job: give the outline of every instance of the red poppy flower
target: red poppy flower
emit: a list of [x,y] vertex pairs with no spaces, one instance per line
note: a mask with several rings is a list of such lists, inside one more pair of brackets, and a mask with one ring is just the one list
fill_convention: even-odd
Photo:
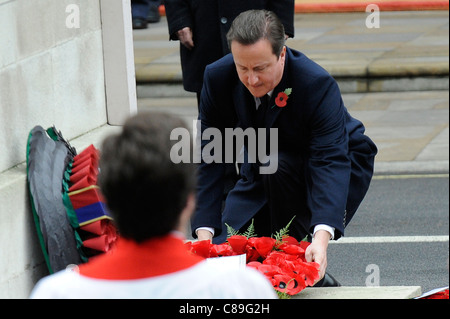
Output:
[[279,92],[279,93],[275,100],[275,104],[279,107],[285,107],[287,104],[288,96],[287,94],[283,92]]
[[247,245],[250,247],[254,248],[255,246],[256,241],[260,240],[259,239],[258,237],[250,237],[249,239],[248,237]]
[[192,243],[191,246],[191,251],[197,255],[204,258],[209,258],[210,256],[210,248],[211,244],[209,240],[203,240],[201,241],[197,241]]
[[247,241],[248,241],[247,237],[240,235],[236,235],[232,236],[227,239],[234,252],[239,255],[245,253],[245,250],[247,245]]
[[266,258],[268,254],[272,251],[276,242],[276,240],[270,237],[258,237],[254,242],[254,247],[261,257]]
[[217,257],[226,256],[230,256],[234,254],[232,249],[230,245],[226,243],[222,243],[224,244],[212,245],[211,244],[210,251],[210,257]]
[[299,245],[299,242],[294,237],[290,236],[285,236],[282,238],[282,242],[287,244],[298,245]]
[[246,248],[247,262],[257,261],[261,256],[260,255],[255,248],[248,245],[247,246]]
[[301,247],[298,245],[288,244],[284,243],[277,247],[281,250],[287,253],[288,254],[300,256],[304,256],[305,252],[305,250]]
[[262,263],[257,269],[266,276],[270,278],[271,278],[276,275],[282,273],[282,272],[281,268],[275,265],[269,265]]
[[275,275],[273,278],[272,282],[275,289],[281,292],[286,293],[290,295],[294,295],[299,293],[299,292],[305,288],[305,286],[301,285],[296,279],[291,277],[287,275]]
[[318,264],[314,262],[303,262],[299,261],[294,267],[294,273],[298,274],[298,276],[301,276],[304,280],[306,285],[311,286],[313,286],[315,281],[320,278],[319,277],[319,264]]
[[258,269],[259,266],[262,265],[261,262],[255,261],[251,261],[253,262],[249,262],[248,261],[247,266],[253,268]]
[[281,265],[285,263],[285,254],[281,252],[276,251],[272,251],[266,258],[264,261],[267,264]]
[[299,244],[299,246],[305,250],[306,250],[306,248],[312,243],[305,241],[301,241]]
[[288,261],[292,261],[297,259],[297,256],[287,254],[283,252],[279,251],[272,251],[267,257],[265,260],[265,262],[273,264],[285,264],[287,260]]

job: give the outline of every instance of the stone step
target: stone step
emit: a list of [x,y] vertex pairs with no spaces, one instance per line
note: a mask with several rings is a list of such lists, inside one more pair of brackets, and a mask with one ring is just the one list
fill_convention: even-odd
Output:
[[421,296],[421,286],[391,286],[369,287],[349,287],[344,286],[340,287],[307,288],[291,299],[411,299]]

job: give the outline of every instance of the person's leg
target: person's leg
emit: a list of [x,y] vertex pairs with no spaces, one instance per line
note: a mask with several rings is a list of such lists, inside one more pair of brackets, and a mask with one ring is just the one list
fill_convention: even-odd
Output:
[[[307,206],[307,191],[304,170],[304,163],[301,156],[292,154],[280,153],[278,157],[278,170],[273,174],[262,175],[267,198],[270,217],[265,219],[270,219],[273,234],[286,226],[293,217],[296,216],[289,228],[289,235],[300,241],[304,239],[311,241],[311,236],[309,232],[311,213]],[[327,272],[324,277],[313,287],[331,287],[340,286],[340,283],[332,276]]]
[[147,17],[147,21],[150,23],[155,23],[160,21],[160,17],[159,8],[161,4],[161,0],[149,0],[149,9]]
[[272,174],[265,174],[261,175],[268,204],[269,218],[271,222],[271,230],[273,234],[285,227],[294,216],[296,217],[289,226],[289,234],[300,241],[310,234],[308,230],[311,214],[307,206],[306,185],[304,174],[304,164],[301,156],[297,154],[292,154],[280,152],[278,155],[278,166],[276,171]]
[[239,233],[241,234],[247,231],[250,225],[253,223],[254,230],[257,237],[271,237],[272,235],[271,221],[268,206],[266,203],[256,214],[256,215],[243,226],[240,228]]
[[143,29],[147,28],[147,17],[149,12],[150,6],[149,0],[132,0],[131,2],[132,16],[133,25],[133,29]]

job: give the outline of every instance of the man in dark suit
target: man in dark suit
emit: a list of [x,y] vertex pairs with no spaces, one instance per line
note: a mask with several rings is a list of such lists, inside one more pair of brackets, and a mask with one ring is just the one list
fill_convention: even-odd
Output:
[[[372,177],[376,146],[364,133],[365,129],[362,123],[351,117],[344,105],[337,83],[325,70],[301,53],[285,47],[284,26],[273,12],[262,10],[252,10],[243,13],[236,18],[228,34],[232,54],[226,56],[206,68],[199,113],[202,141],[203,157],[199,167],[196,212],[192,222],[193,235],[201,239],[212,239],[216,242],[225,242],[227,233],[225,223],[236,229],[243,230],[254,219],[257,236],[269,236],[283,227],[295,216],[290,227],[290,234],[300,240],[307,236],[312,236],[312,242],[306,253],[307,259],[321,264],[320,277],[325,275],[328,240],[339,238],[364,197]],[[225,160],[205,161],[206,150],[210,150],[207,130],[213,128],[220,131],[223,138],[227,129],[271,128],[266,133],[268,139],[277,132],[277,146],[270,150],[269,162],[251,160],[251,139],[245,144],[244,151],[245,162],[239,164],[240,178],[228,194],[223,205],[222,200],[226,162]],[[261,174],[263,168],[272,166],[274,160],[277,167],[268,174]],[[226,150],[230,141],[223,140]]]
[[191,92],[196,92],[199,97],[203,82],[203,74],[206,66],[222,57],[230,52],[227,42],[226,35],[232,22],[239,13],[252,9],[266,9],[275,12],[284,25],[286,34],[289,38],[294,36],[294,0],[164,0],[168,25],[170,40],[180,40],[180,54],[182,69],[184,90]]

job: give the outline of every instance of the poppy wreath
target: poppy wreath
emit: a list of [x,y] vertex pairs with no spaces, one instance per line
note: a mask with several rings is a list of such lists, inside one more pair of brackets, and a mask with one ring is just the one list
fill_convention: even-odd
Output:
[[208,258],[239,255],[246,254],[246,262],[248,267],[251,267],[261,272],[272,284],[277,293],[280,298],[288,298],[297,294],[308,286],[313,286],[315,281],[319,278],[319,264],[312,262],[307,262],[305,258],[305,250],[311,244],[304,240],[299,242],[293,237],[288,235],[288,228],[292,220],[287,226],[271,237],[256,237],[252,223],[244,234],[239,234],[227,225],[228,229],[228,235],[227,242],[220,244],[211,244],[209,240],[205,240],[193,242],[186,242],[186,245],[191,252],[204,258]]

